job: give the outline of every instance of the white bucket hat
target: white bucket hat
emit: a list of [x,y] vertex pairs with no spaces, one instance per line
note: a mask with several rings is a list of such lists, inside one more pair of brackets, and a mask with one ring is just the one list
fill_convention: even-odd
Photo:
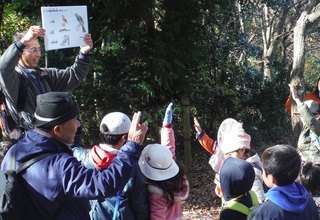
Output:
[[100,131],[105,134],[114,135],[120,135],[128,133],[131,125],[131,121],[127,115],[123,113],[119,112],[114,112],[107,114],[102,120],[100,124]]
[[139,159],[139,165],[142,172],[146,177],[152,180],[159,181],[165,180],[169,179],[173,177],[179,172],[179,168],[174,159],[173,158],[171,151],[164,146],[156,143],[154,144],[150,144],[146,146],[143,150],[141,155]]

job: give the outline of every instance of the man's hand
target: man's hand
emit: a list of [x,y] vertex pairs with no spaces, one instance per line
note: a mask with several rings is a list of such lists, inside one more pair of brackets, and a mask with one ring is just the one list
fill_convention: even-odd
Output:
[[38,38],[39,37],[44,37],[45,33],[45,31],[42,27],[38,26],[31,26],[28,30],[26,34],[21,38],[21,42],[24,44],[29,42],[33,40]]
[[199,134],[200,134],[202,130],[202,129],[199,122],[198,121],[196,117],[194,117],[194,127],[198,135]]
[[140,124],[141,114],[140,110],[139,112],[135,113],[134,113],[129,131],[128,136],[128,140],[131,141],[132,141],[140,145],[142,145],[144,141],[145,137],[146,134],[148,130],[148,126],[145,124]]
[[91,34],[87,34],[84,36],[84,40],[85,44],[86,45],[80,46],[80,52],[84,54],[90,53],[89,52],[93,47],[93,42],[91,36]]

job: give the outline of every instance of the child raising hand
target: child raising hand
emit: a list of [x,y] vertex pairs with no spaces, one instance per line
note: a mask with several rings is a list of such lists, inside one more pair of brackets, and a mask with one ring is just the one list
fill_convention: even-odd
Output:
[[182,204],[187,198],[189,194],[189,184],[187,179],[181,166],[176,163],[175,158],[175,141],[174,132],[172,128],[172,123],[173,103],[170,103],[166,110],[161,131],[161,144],[156,143],[147,145],[143,150],[139,160],[139,165],[142,172],[146,178],[148,186],[148,190],[150,202],[150,219],[154,220],[173,219],[182,219]]

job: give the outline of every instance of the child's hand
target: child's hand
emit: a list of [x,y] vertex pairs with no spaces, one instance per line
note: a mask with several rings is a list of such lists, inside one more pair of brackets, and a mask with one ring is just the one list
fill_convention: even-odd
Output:
[[172,124],[173,113],[172,106],[173,108],[173,103],[170,103],[167,107],[163,121],[163,126],[167,126]]
[[194,117],[194,127],[198,135],[199,134],[200,134],[202,130],[202,129],[199,122],[198,121],[196,117]]

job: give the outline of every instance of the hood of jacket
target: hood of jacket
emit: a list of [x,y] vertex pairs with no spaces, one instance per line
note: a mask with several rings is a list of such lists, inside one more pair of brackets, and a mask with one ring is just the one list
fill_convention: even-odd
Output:
[[220,173],[220,181],[221,185],[222,193],[226,201],[244,194],[250,191],[252,187],[255,178],[255,174],[253,168],[250,163],[244,160],[236,158],[230,157],[224,161]]
[[308,193],[304,187],[298,183],[295,182],[289,185],[273,187],[265,194],[266,198],[279,206],[283,209],[289,212],[294,213],[302,213],[308,203],[309,198]]

